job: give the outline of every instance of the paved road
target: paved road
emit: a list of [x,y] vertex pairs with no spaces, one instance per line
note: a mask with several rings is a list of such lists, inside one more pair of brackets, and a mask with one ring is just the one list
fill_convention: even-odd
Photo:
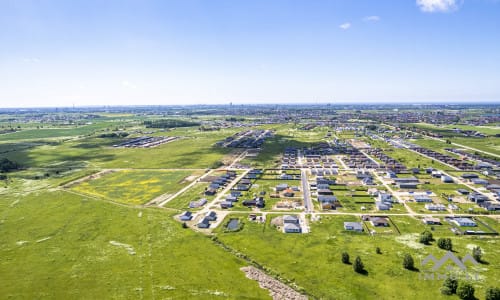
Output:
[[234,169],[234,165],[240,161],[247,155],[248,151],[244,151],[244,152],[239,155],[239,156],[235,158],[233,162],[229,165],[228,170],[232,170]]
[[211,210],[210,207],[214,206],[217,202],[221,200],[223,196],[224,196],[230,191],[232,187],[238,183],[241,179],[247,175],[247,173],[252,169],[246,169],[242,174],[238,176],[230,183],[220,192],[218,192],[217,196],[211,202],[206,204],[203,208],[203,209],[199,211],[193,219],[194,219],[198,216],[206,214],[207,212]]
[[371,156],[364,151],[362,150],[359,151],[363,154],[378,166],[380,166],[380,163],[378,162]]
[[372,171],[376,178],[382,183],[389,193],[393,195],[398,201],[398,202],[403,204],[411,216],[417,215],[411,208],[411,207],[407,205],[406,201],[402,200],[397,192],[394,191],[390,185],[386,183],[382,177],[380,177],[378,173],[374,171]]
[[305,213],[309,213],[314,211],[314,207],[311,198],[308,180],[307,179],[307,169],[301,169],[301,174],[302,190],[304,201]]

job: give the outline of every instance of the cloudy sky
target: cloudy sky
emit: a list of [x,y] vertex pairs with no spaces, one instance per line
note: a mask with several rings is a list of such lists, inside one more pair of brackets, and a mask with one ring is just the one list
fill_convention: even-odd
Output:
[[500,103],[500,1],[496,0],[264,0],[243,1],[235,0],[188,0],[138,1],[120,0],[43,1],[0,0],[0,107],[142,104],[275,103],[302,102],[371,102],[491,101]]

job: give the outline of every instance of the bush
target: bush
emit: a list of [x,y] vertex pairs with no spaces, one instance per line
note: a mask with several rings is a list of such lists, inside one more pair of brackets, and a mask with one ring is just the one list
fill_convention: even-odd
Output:
[[439,238],[437,242],[439,248],[450,251],[452,250],[452,242],[450,238]]
[[405,269],[412,270],[414,269],[414,261],[411,255],[409,254],[405,254],[403,261],[403,266]]
[[431,232],[427,230],[423,232],[422,231],[420,238],[420,243],[426,244],[428,245],[433,240],[433,236]]
[[343,252],[342,254],[342,258],[341,258],[343,263],[345,264],[349,264],[349,254],[347,252]]
[[500,300],[500,288],[493,287],[489,287],[486,291],[485,296],[485,300]]
[[353,265],[353,268],[355,272],[359,273],[363,273],[364,271],[364,266],[362,262],[360,257],[358,256],[357,256]]
[[482,258],[482,251],[480,247],[478,246],[479,247],[474,247],[472,251],[472,255],[474,259],[478,262],[480,262]]
[[452,295],[453,293],[453,292],[450,288],[446,286],[442,286],[440,290],[443,295]]
[[457,289],[458,283],[457,279],[448,277],[449,278],[446,278],[441,289],[441,293],[448,295],[455,294]]
[[460,299],[467,300],[474,299],[474,294],[475,290],[473,286],[469,283],[465,282],[461,282],[458,286],[456,292]]

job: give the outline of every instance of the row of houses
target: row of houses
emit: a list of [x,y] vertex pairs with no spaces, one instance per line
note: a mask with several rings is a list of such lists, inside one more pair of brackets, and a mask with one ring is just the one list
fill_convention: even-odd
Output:
[[412,146],[412,150],[445,163],[449,165],[451,165],[461,170],[467,170],[472,169],[472,165],[467,162],[442,153],[437,152],[433,150],[417,146],[413,147]]
[[419,183],[419,181],[416,177],[410,176],[412,177],[398,178],[393,178],[393,184],[397,185],[400,189],[416,189]]
[[232,148],[259,148],[264,142],[267,138],[272,136],[272,131],[268,130],[248,130],[237,133],[230,137],[228,137],[224,140],[215,144],[218,146],[222,146]]
[[298,164],[298,149],[291,147],[286,147],[284,151],[281,161],[281,169],[294,169],[302,167]]
[[447,148],[445,150],[474,160],[478,162],[482,162],[484,164],[480,164],[479,163],[480,167],[476,166],[476,168],[492,168],[493,166],[498,167],[500,167],[500,162],[494,159],[487,158],[473,153],[471,153],[461,149]]
[[385,154],[382,149],[378,148],[373,148],[371,149],[367,149],[366,152],[372,156],[373,156],[378,159],[384,163],[384,165],[380,166],[380,168],[384,168],[388,170],[392,170],[394,172],[399,173],[406,172],[407,170],[406,166],[402,164],[393,158]]
[[213,176],[207,177],[203,180],[210,181],[209,185],[205,191],[205,195],[210,196],[212,196],[216,194],[219,188],[223,187],[230,183],[235,177],[236,179],[236,172],[234,171],[226,171],[226,173],[222,175],[214,177]]
[[348,158],[342,157],[344,158],[341,158],[347,166],[348,167],[352,169],[375,169],[379,168],[379,165],[362,152],[360,150],[353,148],[353,150],[351,154],[350,154]]

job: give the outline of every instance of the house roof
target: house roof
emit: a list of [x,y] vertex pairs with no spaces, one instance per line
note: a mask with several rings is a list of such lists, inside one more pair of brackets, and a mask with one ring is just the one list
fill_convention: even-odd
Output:
[[301,229],[299,225],[292,223],[286,223],[284,226],[285,231],[291,230],[294,231],[300,231]]
[[351,227],[356,230],[361,230],[363,227],[361,223],[359,222],[344,222],[344,228]]
[[374,223],[381,223],[388,224],[388,220],[386,218],[378,217],[373,217],[369,219],[371,220],[370,221]]
[[293,215],[285,215],[284,217],[283,215],[283,220],[286,221],[298,221],[298,217]]
[[475,223],[472,219],[463,217],[458,217],[460,218],[454,218],[455,221],[459,223],[472,223],[476,224]]

